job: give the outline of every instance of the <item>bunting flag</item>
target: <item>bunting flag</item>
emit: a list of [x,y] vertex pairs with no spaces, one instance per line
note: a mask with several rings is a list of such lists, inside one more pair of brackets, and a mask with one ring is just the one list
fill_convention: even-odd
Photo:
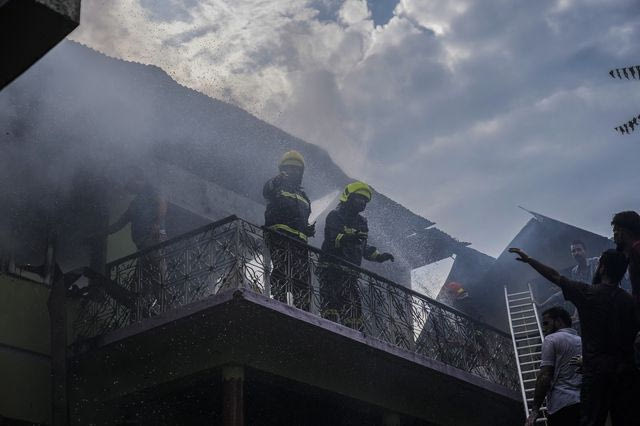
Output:
[[636,79],[636,75],[639,80],[640,78],[640,65],[636,65],[632,66],[613,69],[609,71],[609,75],[613,78],[623,79],[624,76],[627,80],[631,79]]
[[640,129],[640,115],[636,116],[635,116],[625,123],[621,124],[618,126],[614,127],[614,130],[618,132],[623,135],[625,134],[629,134],[633,132],[638,128]]

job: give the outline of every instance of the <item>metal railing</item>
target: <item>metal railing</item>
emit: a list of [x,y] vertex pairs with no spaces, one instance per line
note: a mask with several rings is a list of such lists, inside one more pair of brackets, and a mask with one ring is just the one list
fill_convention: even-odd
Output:
[[80,339],[94,337],[225,291],[242,288],[259,293],[362,332],[366,335],[452,366],[513,389],[517,388],[517,377],[509,335],[471,318],[447,306],[368,271],[330,256],[319,250],[234,217],[230,217],[107,264],[110,279],[122,292],[98,291],[82,302],[74,324],[74,332]]

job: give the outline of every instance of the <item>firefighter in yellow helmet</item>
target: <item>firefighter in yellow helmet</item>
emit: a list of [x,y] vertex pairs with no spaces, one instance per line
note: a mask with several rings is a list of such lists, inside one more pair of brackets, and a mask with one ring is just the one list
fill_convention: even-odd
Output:
[[339,259],[360,267],[363,258],[367,260],[381,263],[389,260],[394,261],[393,255],[389,253],[381,253],[374,247],[368,244],[368,226],[366,218],[360,214],[365,210],[368,202],[372,199],[373,191],[365,182],[354,182],[346,186],[340,197],[339,205],[327,215],[324,232],[324,240],[322,246],[323,254],[320,260],[321,265],[319,273],[323,315],[327,318],[332,319],[357,329],[362,329],[362,313],[360,297],[358,289],[358,273],[337,259]]
[[[267,235],[266,239],[271,251],[271,256],[273,263],[273,269],[271,277],[271,288],[274,299],[287,303],[287,293],[292,294],[294,305],[303,309],[309,308],[309,277],[308,252],[306,245],[308,238],[315,235],[315,224],[308,224],[311,208],[311,202],[302,187],[302,181],[305,165],[303,156],[299,152],[291,150],[285,153],[279,164],[279,174],[265,183],[263,190],[263,195],[267,203],[265,213],[265,225],[271,232]],[[287,253],[291,255],[287,260]]]

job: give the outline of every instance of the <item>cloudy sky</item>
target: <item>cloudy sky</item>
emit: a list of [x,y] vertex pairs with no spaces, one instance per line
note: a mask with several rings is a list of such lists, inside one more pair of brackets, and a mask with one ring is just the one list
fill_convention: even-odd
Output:
[[636,0],[198,0],[83,0],[81,25],[70,37],[109,55],[161,67],[179,83],[238,106],[295,135],[327,149],[336,163],[353,177],[361,178],[421,215],[435,221],[441,229],[495,256],[530,217],[516,206],[520,205],[608,236],[611,213],[623,209],[640,209],[640,132],[621,137],[612,128],[640,113],[640,81],[612,80],[607,71],[612,68],[640,64],[640,3]]

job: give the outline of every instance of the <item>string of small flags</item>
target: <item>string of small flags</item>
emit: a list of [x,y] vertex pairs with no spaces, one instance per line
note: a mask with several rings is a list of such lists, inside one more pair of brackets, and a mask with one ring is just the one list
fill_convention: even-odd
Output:
[[613,78],[623,79],[624,76],[627,80],[632,79],[640,79],[640,65],[635,65],[633,66],[613,69],[609,71],[609,75]]
[[626,123],[620,125],[616,127],[615,128],[616,131],[621,132],[619,133],[623,135],[625,134],[629,134],[634,131],[637,127],[640,127],[640,115],[636,116],[638,117],[634,117]]

